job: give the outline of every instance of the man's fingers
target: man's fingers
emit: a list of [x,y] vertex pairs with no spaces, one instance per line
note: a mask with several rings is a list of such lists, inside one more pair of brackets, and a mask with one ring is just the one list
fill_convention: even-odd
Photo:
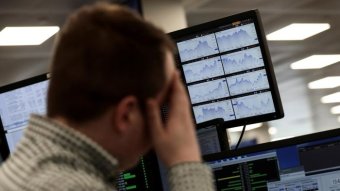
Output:
[[156,101],[152,100],[148,100],[147,103],[147,121],[149,128],[150,126],[150,131],[153,138],[156,136],[162,136],[164,129],[160,113],[160,108]]
[[176,73],[174,77],[174,80],[172,86],[172,97],[170,100],[170,104],[171,106],[178,105],[178,102],[182,103],[180,104],[179,104],[182,108],[185,107],[189,106],[189,102],[186,91],[184,85],[181,80],[180,75],[180,74],[177,70]]
[[179,71],[176,71],[175,77],[175,81],[174,84],[175,82],[174,86],[176,87],[174,87],[177,91],[178,93],[178,91],[183,92],[185,92],[185,89],[183,83],[182,83]]

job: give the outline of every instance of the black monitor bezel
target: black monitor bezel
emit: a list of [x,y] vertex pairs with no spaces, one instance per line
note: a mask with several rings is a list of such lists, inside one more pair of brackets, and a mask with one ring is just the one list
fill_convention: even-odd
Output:
[[[259,44],[261,48],[261,53],[262,53],[265,66],[265,69],[267,73],[270,89],[271,94],[272,94],[275,111],[274,113],[266,114],[263,115],[237,119],[230,121],[225,121],[223,125],[224,128],[229,128],[242,125],[250,124],[283,118],[284,114],[280,96],[273,67],[270,57],[270,55],[268,47],[259,12],[258,10],[251,10],[246,12],[245,12],[209,22],[187,28],[177,31],[169,33],[169,35],[175,42],[190,38],[190,36],[193,37],[200,33],[217,30],[216,28],[240,21],[248,19],[252,19],[255,25],[256,31],[258,35]],[[181,72],[182,78],[185,84],[184,72],[181,67],[179,55],[177,53],[176,58],[177,66]],[[188,93],[189,95],[188,88],[186,88]],[[194,113],[192,107],[192,114]],[[195,120],[194,114],[193,116],[194,120]]]
[[[6,85],[0,87],[0,94],[4,93],[27,86],[42,82],[48,80],[49,80],[49,74],[47,73],[40,75],[23,80]],[[6,160],[10,154],[9,146],[7,140],[6,141],[5,131],[2,123],[1,116],[0,119],[0,153],[3,160]]]

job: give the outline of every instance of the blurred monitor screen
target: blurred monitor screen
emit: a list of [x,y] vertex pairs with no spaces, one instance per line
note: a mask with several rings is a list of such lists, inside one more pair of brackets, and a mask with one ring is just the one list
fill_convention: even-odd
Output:
[[275,191],[297,190],[302,191],[331,191],[340,190],[340,131],[339,129],[288,139],[280,141],[262,144],[243,149],[205,156],[205,160],[213,169],[215,176],[216,186],[218,191],[227,190],[244,190]]
[[8,154],[13,152],[17,143],[19,142],[28,123],[28,120],[31,113],[42,114],[46,114],[46,97],[49,80],[46,74],[39,76],[4,86],[0,88],[0,117],[1,121],[0,125],[2,133],[3,142],[2,146],[2,154],[4,158],[8,156]]

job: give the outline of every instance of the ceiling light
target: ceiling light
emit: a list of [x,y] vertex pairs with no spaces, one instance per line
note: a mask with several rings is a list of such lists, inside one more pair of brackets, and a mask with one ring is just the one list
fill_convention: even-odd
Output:
[[[255,124],[247,125],[245,131],[248,131],[253,129],[258,128],[262,126],[262,123],[257,123]],[[243,128],[243,126],[239,126],[237,127],[236,127],[228,129],[229,132],[241,132]]]
[[268,128],[268,133],[271,135],[275,135],[277,132],[278,131],[276,127],[272,127]]
[[340,54],[333,54],[329,55],[313,55],[291,64],[291,69],[317,69],[322,68],[340,61]]
[[331,113],[334,114],[340,114],[340,105],[336,106],[335,106],[331,108]]
[[311,89],[317,89],[334,88],[340,86],[340,76],[333,76],[331,77],[326,77],[309,83],[308,86]]
[[267,35],[267,39],[270,40],[274,41],[293,40],[303,40],[317,34],[329,29],[330,28],[330,24],[326,23],[293,23],[283,28],[271,33]]
[[52,36],[59,31],[59,27],[57,26],[46,26],[42,27],[5,27],[0,33],[0,46],[14,46],[33,45],[39,45],[41,44]]
[[336,92],[338,93],[335,93],[322,97],[321,100],[322,103],[333,103],[340,102],[340,92]]

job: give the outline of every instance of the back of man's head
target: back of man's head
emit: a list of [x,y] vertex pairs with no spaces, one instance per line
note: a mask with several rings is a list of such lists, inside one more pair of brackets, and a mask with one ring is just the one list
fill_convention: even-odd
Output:
[[165,82],[164,66],[165,54],[166,50],[173,51],[173,45],[170,39],[160,30],[143,20],[135,13],[119,6],[106,4],[98,4],[91,6],[85,6],[70,16],[64,27],[60,32],[54,54],[52,65],[50,85],[48,95],[48,104],[47,115],[50,117],[63,116],[74,122],[83,122],[97,117],[104,113],[108,108],[118,102],[124,97],[128,95],[133,95],[142,101],[149,97],[154,97],[161,89]]

